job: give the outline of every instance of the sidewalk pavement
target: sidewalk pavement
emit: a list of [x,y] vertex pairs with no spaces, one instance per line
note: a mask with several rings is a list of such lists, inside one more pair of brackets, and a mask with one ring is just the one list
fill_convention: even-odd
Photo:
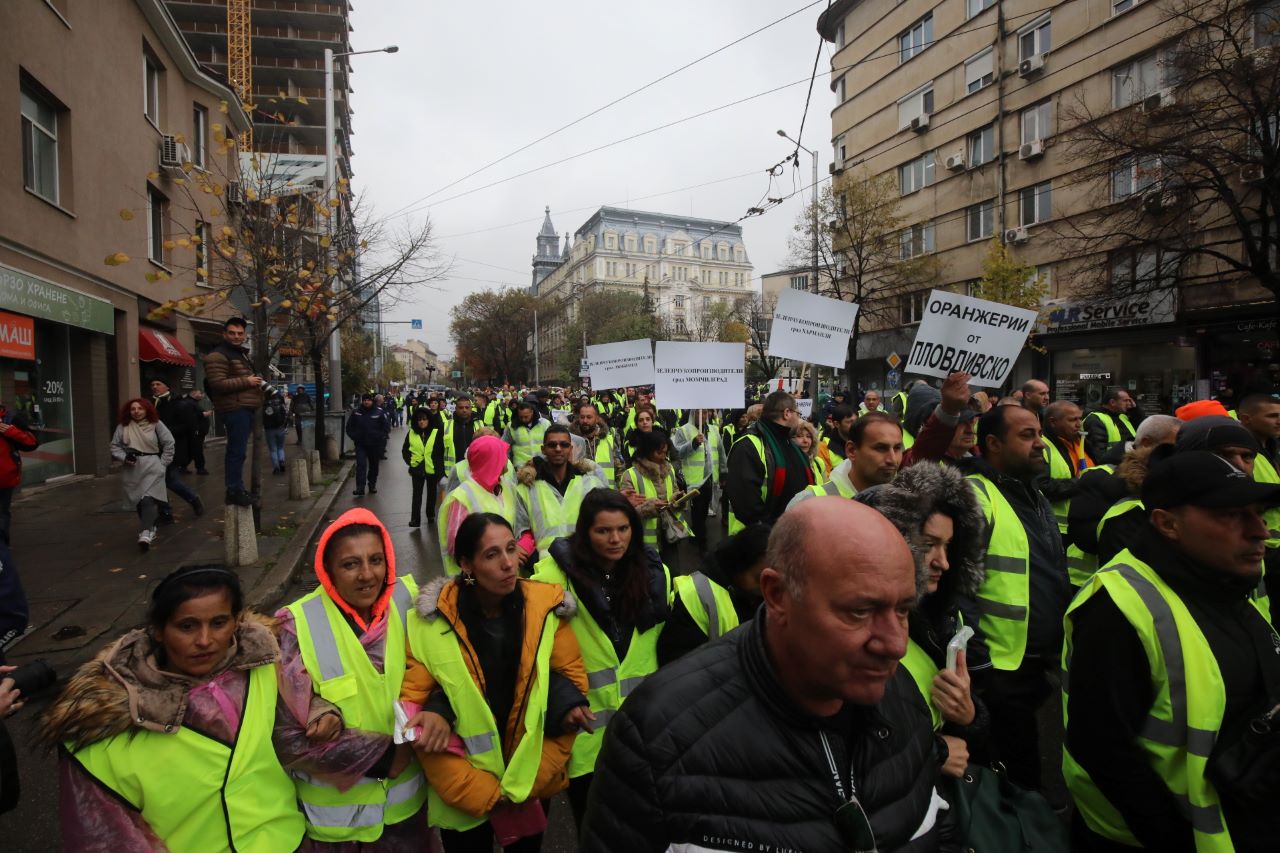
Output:
[[[30,631],[8,650],[9,662],[18,664],[43,657],[64,677],[112,640],[141,623],[155,582],[184,563],[224,563],[223,525],[225,516],[223,474],[224,439],[205,443],[209,475],[182,474],[184,482],[201,496],[206,508],[204,517],[195,517],[189,504],[171,494],[176,524],[159,527],[157,539],[149,552],[141,552],[136,541],[140,527],[135,510],[125,504],[119,473],[21,490],[13,499],[12,554],[30,604]],[[247,606],[272,608],[288,586],[295,567],[310,565],[309,545],[345,481],[352,462],[325,464],[325,481],[313,485],[309,500],[289,501],[288,475],[271,475],[269,461],[264,464],[258,563],[239,568]],[[289,462],[301,454],[290,433],[286,451]]]

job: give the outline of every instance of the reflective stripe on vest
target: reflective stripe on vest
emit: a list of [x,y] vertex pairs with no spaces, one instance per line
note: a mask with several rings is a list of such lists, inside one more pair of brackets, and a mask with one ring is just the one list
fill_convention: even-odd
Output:
[[694,621],[710,640],[714,640],[738,625],[738,618],[728,591],[698,571],[686,576],[679,576],[673,579],[674,590]]
[[[405,669],[405,618],[411,608],[417,586],[409,576],[396,580],[388,609],[383,671],[377,672],[358,638],[347,627],[345,617],[324,589],[319,589],[287,607],[294,617],[300,654],[312,680],[316,694],[340,708],[346,727],[390,735],[394,730],[393,704],[398,697]],[[346,790],[311,774],[292,770],[298,800],[306,817],[308,837],[325,842],[372,842],[381,837],[384,825],[404,822],[420,810],[427,797],[425,780],[417,762],[412,762],[394,779],[363,778]]]
[[439,430],[431,429],[428,439],[424,442],[417,430],[411,428],[408,435],[410,455],[410,466],[415,467],[425,464],[426,473],[433,476],[436,472],[433,456],[435,443],[439,435]]
[[480,512],[492,512],[501,516],[514,526],[516,513],[516,489],[504,479],[501,483],[501,495],[496,495],[485,489],[469,476],[462,479],[459,484],[445,499],[440,508],[438,527],[438,538],[445,574],[449,576],[458,574],[460,569],[447,542],[450,510],[453,503],[460,503],[467,508],[469,514]]
[[262,853],[297,849],[304,837],[305,820],[297,808],[294,787],[276,755],[271,739],[277,704],[276,666],[270,663],[249,671],[241,723],[232,747],[182,726],[170,734],[135,728],[76,750],[71,754],[91,776],[134,808],[168,850],[179,851]]
[[987,571],[976,597],[976,605],[981,615],[979,625],[989,652],[993,667],[1002,670],[1017,670],[1021,664],[1026,650],[1028,609],[1030,599],[1029,568],[1029,547],[1025,529],[1016,513],[995,485],[984,476],[976,474],[968,477],[991,532],[985,564]]
[[607,487],[612,488],[616,482],[616,473],[613,452],[613,437],[611,433],[597,439],[594,461],[600,469],[602,477],[605,481]]
[[537,480],[530,486],[520,485],[517,492],[526,505],[532,527],[532,531],[538,550],[545,551],[555,539],[571,536],[575,529],[582,502],[587,493],[596,488],[606,487],[597,471],[586,474],[577,475],[572,478],[563,496],[546,481]]
[[[1216,792],[1204,773],[1225,713],[1226,701],[1220,668],[1205,637],[1183,601],[1152,568],[1125,551],[1100,570],[1078,594],[1067,611],[1063,668],[1070,676],[1074,612],[1098,592],[1104,589],[1138,636],[1150,665],[1155,695],[1151,711],[1136,740],[1158,777],[1168,786],[1183,815],[1194,827],[1196,851],[1230,851],[1234,849],[1223,820]],[[1120,814],[1102,794],[1087,773],[1064,748],[1064,775],[1083,819],[1093,831],[1109,839],[1131,845],[1138,844]],[[1069,730],[1067,682],[1064,678],[1063,712]]]
[[[633,490],[642,497],[646,499],[657,499],[662,497],[658,492],[656,484],[633,468],[624,472],[623,479],[629,482]],[[659,527],[660,519],[656,516],[642,520],[643,530],[643,541],[645,545],[654,549],[659,550]],[[668,501],[675,492],[675,484],[672,472],[669,467],[665,478],[663,494]]]
[[512,458],[514,465],[518,468],[533,458],[539,452],[542,445],[545,433],[549,425],[545,420],[540,419],[533,427],[514,424],[509,428],[513,440],[512,449]]
[[[1107,412],[1094,411],[1086,415],[1082,423],[1086,426],[1089,418],[1094,417],[1098,419],[1103,423],[1106,430],[1107,451],[1111,451],[1117,447],[1122,447],[1126,439],[1120,430],[1120,426],[1117,422],[1117,417]],[[1126,413],[1118,415],[1119,422],[1125,426],[1131,439],[1135,433]]]
[[846,483],[832,477],[824,483],[808,486],[806,490],[818,496],[839,496],[849,498],[853,498],[856,494],[856,490]]
[[[1063,480],[1070,481],[1074,478],[1070,462],[1061,452],[1053,441],[1046,439],[1044,443],[1044,450],[1043,455],[1049,467],[1049,475],[1052,480]],[[1061,534],[1067,534],[1070,503],[1070,498],[1050,502]]]
[[[625,658],[620,662],[613,644],[599,627],[587,608],[580,606],[569,623],[580,646],[588,680],[588,700],[596,721],[590,732],[579,732],[574,741],[568,771],[570,779],[592,773],[603,739],[605,729],[624,699],[649,675],[657,670],[657,642],[665,623],[661,622],[644,632],[634,631]],[[552,556],[546,556],[536,564],[532,580],[558,584],[572,592],[572,588],[564,572]],[[664,566],[666,600],[671,603],[673,591],[670,571]]]
[[[513,803],[523,803],[529,798],[541,764],[551,658],[559,618],[549,611],[542,626],[532,665],[531,684],[524,698],[523,733],[509,760],[505,760],[498,725],[484,695],[463,658],[461,634],[442,613],[428,622],[414,613],[410,618],[407,638],[414,657],[425,665],[444,692],[456,716],[454,731],[462,741],[467,753],[466,759],[471,766],[499,778],[502,797]],[[488,821],[488,815],[474,816],[457,809],[440,798],[439,792],[431,788],[427,812],[429,825],[463,832]],[[508,720],[502,720],[504,731]]]

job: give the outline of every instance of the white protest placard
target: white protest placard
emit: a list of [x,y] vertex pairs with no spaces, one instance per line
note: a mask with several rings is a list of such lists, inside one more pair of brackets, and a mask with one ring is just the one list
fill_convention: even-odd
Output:
[[662,407],[672,409],[739,408],[743,405],[745,386],[745,343],[658,341],[654,359],[655,373],[655,398]]
[[768,355],[842,368],[845,366],[849,340],[859,308],[858,304],[789,288],[780,293],[772,319],[768,349]]
[[940,290],[932,290],[927,299],[923,316],[908,358],[905,372],[945,378],[952,372],[963,371],[972,374],[971,385],[997,387],[1004,382],[1035,323],[1037,312]]
[[806,398],[796,400],[798,411],[801,418],[807,420],[811,418],[812,414],[813,403],[812,399]]
[[596,390],[605,390],[652,384],[654,380],[654,367],[651,341],[647,339],[636,340],[587,346],[587,360],[592,388]]

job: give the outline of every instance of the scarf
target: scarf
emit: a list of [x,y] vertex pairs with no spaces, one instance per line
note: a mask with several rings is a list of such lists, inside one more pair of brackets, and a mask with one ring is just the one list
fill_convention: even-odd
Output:
[[160,450],[159,440],[156,433],[155,424],[145,420],[140,422],[131,419],[123,428],[123,436],[125,445],[140,453],[159,454]]

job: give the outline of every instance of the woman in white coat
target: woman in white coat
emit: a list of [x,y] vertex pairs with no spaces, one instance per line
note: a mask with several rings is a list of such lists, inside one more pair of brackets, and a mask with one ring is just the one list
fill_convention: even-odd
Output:
[[111,441],[111,454],[113,458],[124,463],[122,470],[125,499],[136,507],[142,526],[137,542],[142,551],[148,551],[156,539],[156,522],[163,508],[167,508],[168,498],[165,477],[166,468],[173,460],[175,449],[174,438],[150,402],[139,397],[125,402],[121,409],[119,420]]

